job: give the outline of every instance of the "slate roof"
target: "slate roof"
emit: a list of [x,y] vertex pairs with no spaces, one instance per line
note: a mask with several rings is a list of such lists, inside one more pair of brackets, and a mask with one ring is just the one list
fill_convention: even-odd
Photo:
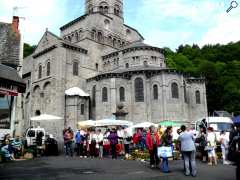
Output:
[[12,28],[12,24],[0,22],[0,63],[12,66],[13,67],[17,67],[19,64],[20,43],[20,37],[16,35]]
[[21,92],[22,94],[25,90],[26,86],[22,78],[18,75],[17,70],[11,67],[1,64],[0,65],[0,78],[1,82],[5,82],[5,83],[18,86],[20,94]]

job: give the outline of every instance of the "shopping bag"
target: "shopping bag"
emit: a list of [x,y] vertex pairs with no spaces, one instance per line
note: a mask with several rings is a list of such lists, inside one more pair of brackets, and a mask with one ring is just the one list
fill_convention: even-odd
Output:
[[173,154],[172,147],[162,146],[163,147],[158,147],[158,157],[169,158],[169,157],[173,157]]

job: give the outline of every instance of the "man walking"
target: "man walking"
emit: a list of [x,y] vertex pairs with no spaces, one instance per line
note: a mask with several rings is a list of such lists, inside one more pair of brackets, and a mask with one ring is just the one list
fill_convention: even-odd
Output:
[[[180,141],[181,145],[181,149],[183,156],[185,168],[185,175],[187,176],[191,175],[194,177],[195,177],[197,173],[196,166],[196,162],[195,158],[196,154],[196,149],[194,141],[194,139],[193,135],[187,132],[186,131],[186,126],[182,125],[181,128],[182,133],[180,135],[178,139]],[[190,168],[191,166],[191,170]]]

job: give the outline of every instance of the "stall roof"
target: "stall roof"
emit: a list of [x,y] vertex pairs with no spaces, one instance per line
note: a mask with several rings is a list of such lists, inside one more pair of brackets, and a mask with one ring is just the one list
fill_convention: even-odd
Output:
[[73,87],[65,91],[65,94],[68,96],[76,96],[85,97],[89,97],[90,95],[86,93],[81,89],[77,87]]

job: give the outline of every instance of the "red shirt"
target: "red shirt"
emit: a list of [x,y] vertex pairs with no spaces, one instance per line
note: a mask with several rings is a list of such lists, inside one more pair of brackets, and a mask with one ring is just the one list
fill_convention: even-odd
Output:
[[[149,130],[146,137],[146,143],[148,150],[153,150],[154,143],[150,132]],[[153,135],[156,141],[156,146],[159,146],[160,144],[160,139],[156,131],[154,134],[155,135]]]

